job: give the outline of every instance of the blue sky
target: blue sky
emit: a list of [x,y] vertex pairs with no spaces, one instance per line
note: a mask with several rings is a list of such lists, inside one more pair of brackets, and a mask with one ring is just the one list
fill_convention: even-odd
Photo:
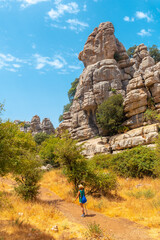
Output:
[[5,111],[2,116],[3,119],[17,120],[16,119],[28,121],[36,114],[40,116],[41,120],[45,117],[50,118],[56,128],[58,125],[58,117],[62,113],[64,105],[68,103],[67,91],[69,90],[72,81],[81,74],[84,65],[78,59],[78,54],[83,48],[89,34],[102,22],[111,21],[115,27],[115,35],[124,45],[127,49],[135,44],[145,43],[148,46],[155,44],[160,47],[160,0],[0,0],[0,102],[5,102]]

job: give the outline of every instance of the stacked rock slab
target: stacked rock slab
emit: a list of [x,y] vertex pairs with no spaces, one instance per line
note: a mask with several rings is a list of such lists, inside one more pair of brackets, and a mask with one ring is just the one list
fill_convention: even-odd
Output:
[[160,63],[155,64],[154,60],[149,54],[147,50],[147,48],[143,43],[136,48],[135,53],[133,57],[134,64],[133,67],[135,71],[133,75],[133,78],[130,80],[128,86],[127,84],[126,96],[124,100],[124,110],[126,114],[127,120],[127,121],[123,124],[128,126],[133,129],[134,128],[141,126],[145,124],[144,114],[146,110],[151,99],[152,99],[154,105],[157,110],[160,108],[160,72]]
[[59,125],[59,130],[65,129],[69,129],[73,138],[84,139],[88,139],[93,137],[99,134],[100,130],[96,122],[96,114],[97,106],[110,96],[113,95],[113,91],[120,93],[125,97],[125,89],[128,82],[132,77],[133,73],[132,65],[133,65],[128,56],[124,47],[118,40],[114,35],[114,28],[111,22],[107,22],[105,23],[101,23],[99,27],[94,29],[93,33],[89,36],[83,51],[79,55],[79,60],[83,61],[85,67],[80,77],[75,96],[69,113],[64,113],[64,121]]
[[79,79],[79,83],[77,87],[75,96],[70,111],[64,114],[64,121],[59,125],[59,130],[68,129],[72,137],[82,140],[89,139],[99,134],[103,134],[96,121],[96,111],[99,104],[100,104],[109,97],[116,91],[117,94],[121,93],[124,98],[124,109],[127,120],[122,124],[129,127],[129,129],[133,129],[145,125],[144,113],[148,107],[148,102],[151,97],[153,100],[156,108],[160,113],[160,63],[155,64],[154,60],[148,53],[147,48],[143,43],[136,48],[133,58],[130,60],[124,47],[114,35],[114,27],[112,23],[108,22],[105,23],[101,23],[98,28],[95,28],[88,38],[83,50],[79,55],[79,60],[83,61],[85,67]]

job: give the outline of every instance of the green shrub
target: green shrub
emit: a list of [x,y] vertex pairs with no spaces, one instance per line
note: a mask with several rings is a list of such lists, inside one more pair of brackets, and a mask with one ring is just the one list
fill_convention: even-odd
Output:
[[118,129],[124,120],[123,103],[123,98],[121,94],[117,94],[119,95],[114,95],[108,98],[108,99],[98,106],[97,113],[96,112],[97,121],[102,128],[103,129],[107,131],[108,135],[112,135],[116,133],[117,133]]
[[39,153],[41,158],[43,159],[45,165],[46,164],[50,164],[54,167],[58,167],[59,165],[59,163],[57,159],[58,157],[56,155],[55,150],[56,152],[56,147],[59,141],[59,139],[53,136],[50,136],[49,138],[44,141],[41,145]]
[[110,160],[109,164],[109,168],[111,169],[119,175],[123,177],[136,177],[141,178],[145,176],[152,176],[152,177],[156,176],[155,169],[155,164],[157,160],[155,153],[155,151],[149,148],[143,146],[139,146],[132,149],[124,151],[124,152],[113,155],[113,156]]
[[94,165],[92,166],[96,169],[97,168],[101,169],[108,168],[108,162],[110,162],[110,160],[112,157],[112,155],[110,154],[98,154],[94,155],[91,159],[88,160],[91,165]]
[[96,193],[105,194],[112,190],[116,188],[116,178],[114,174],[101,172],[102,171],[97,171],[97,168],[93,162],[91,161],[86,160],[82,154],[83,147],[81,145],[77,145],[77,141],[76,141],[72,139],[71,138],[69,134],[65,133],[60,140],[56,147],[56,153],[58,157],[62,167],[63,167],[65,175],[67,176],[68,180],[74,184],[75,192],[78,190],[78,184],[83,183],[86,187],[87,185],[88,193],[91,193],[89,194]]
[[19,185],[15,187],[15,190],[19,196],[20,195],[25,201],[31,200],[31,201],[36,199],[39,193],[40,185],[38,183],[41,177],[41,171],[38,169],[32,168],[34,169],[29,169],[24,172],[26,173],[19,175],[21,176],[16,177],[15,179],[18,184]]
[[34,137],[35,142],[39,145],[41,145],[43,141],[44,142],[48,137],[49,139],[49,135],[43,132],[39,132],[41,133],[37,133]]
[[87,174],[85,178],[85,183],[88,189],[88,193],[90,194],[99,193],[103,195],[105,195],[111,191],[111,190],[115,190],[117,186],[117,180],[115,174],[111,173],[110,172],[106,173],[102,171],[97,171],[97,173],[95,169],[89,169]]

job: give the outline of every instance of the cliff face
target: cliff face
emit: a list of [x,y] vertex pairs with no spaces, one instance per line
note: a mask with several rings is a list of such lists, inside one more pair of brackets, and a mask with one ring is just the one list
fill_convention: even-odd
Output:
[[97,106],[113,94],[113,89],[122,94],[124,98],[124,106],[125,114],[127,119],[124,125],[129,127],[131,129],[144,125],[144,112],[147,110],[148,100],[151,96],[155,104],[156,109],[160,109],[160,63],[155,64],[154,59],[148,55],[147,47],[143,44],[139,45],[136,50],[133,59],[130,60],[124,47],[114,35],[114,27],[112,23],[108,22],[105,23],[101,23],[98,28],[95,28],[88,38],[83,50],[79,55],[79,60],[83,61],[85,67],[81,75],[74,99],[70,111],[63,115],[64,120],[59,127],[59,131],[65,129],[69,130],[73,138],[77,138],[83,140],[91,138],[101,133],[101,130],[96,122],[96,114]]

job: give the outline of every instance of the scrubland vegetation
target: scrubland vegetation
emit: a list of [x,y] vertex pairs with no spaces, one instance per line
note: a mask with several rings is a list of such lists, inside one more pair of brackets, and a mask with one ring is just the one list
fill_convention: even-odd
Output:
[[[114,155],[96,155],[92,158],[88,160],[82,155],[83,145],[77,144],[77,141],[73,140],[67,132],[58,137],[53,135],[49,136],[41,134],[33,138],[31,133],[22,133],[17,126],[9,121],[5,122],[0,122],[0,174],[1,178],[0,189],[0,209],[1,213],[0,222],[0,226],[1,239],[20,239],[19,235],[25,239],[57,239],[64,234],[66,239],[70,239],[74,236],[84,239],[84,227],[77,224],[69,222],[52,204],[40,200],[39,195],[40,189],[47,189],[69,202],[73,202],[80,182],[85,186],[88,201],[87,208],[95,210],[111,217],[124,217],[151,228],[152,236],[157,236],[160,226],[160,167],[160,138],[156,140],[156,149],[152,149],[140,146]],[[88,238],[93,238],[90,233],[101,234],[101,230],[96,223],[88,227]],[[46,173],[41,170],[41,165],[52,164],[52,169]],[[59,225],[59,232],[53,231],[54,225]]]

